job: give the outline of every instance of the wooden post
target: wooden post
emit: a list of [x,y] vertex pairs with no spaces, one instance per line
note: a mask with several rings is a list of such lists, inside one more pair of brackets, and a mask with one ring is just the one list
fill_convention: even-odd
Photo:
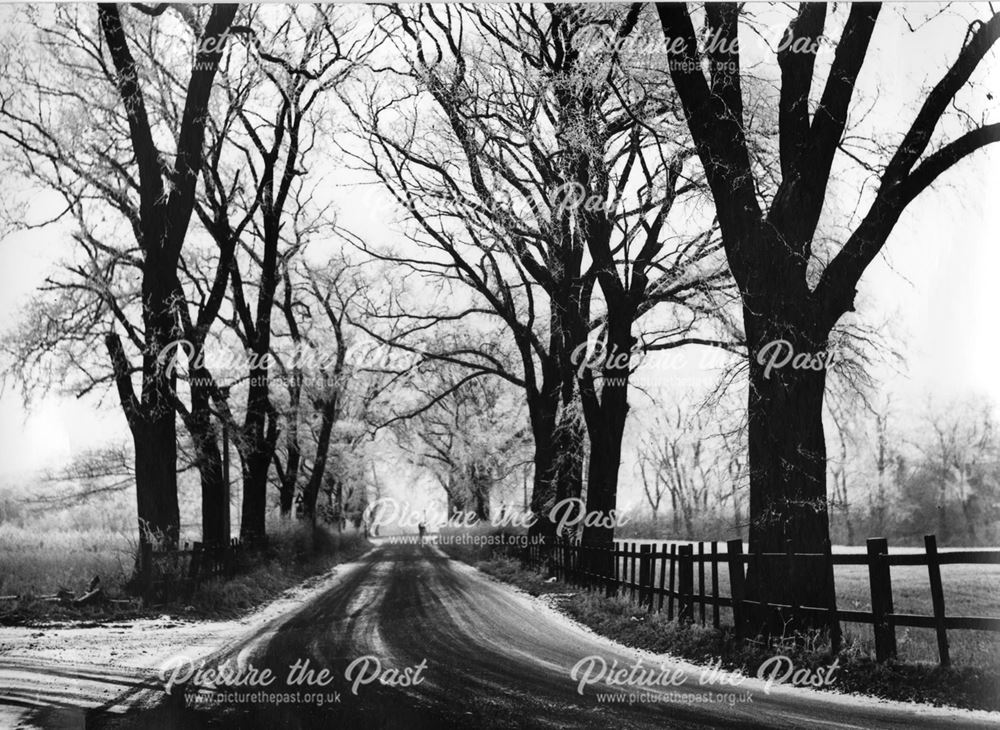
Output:
[[877,662],[883,662],[896,656],[896,644],[894,630],[890,616],[893,612],[893,607],[890,572],[887,557],[888,551],[887,540],[883,538],[868,538],[867,543],[867,550],[876,655]]
[[945,609],[944,596],[940,570],[940,563],[936,543],[936,535],[926,535],[924,539],[927,558],[928,570],[940,661],[942,667],[950,667],[950,654],[945,622]]
[[627,548],[627,554],[626,563],[629,567],[629,594],[630,600],[635,600],[636,592],[636,543],[631,543]]
[[652,610],[652,601],[653,595],[652,588],[653,584],[652,567],[652,545],[646,544],[640,545],[639,570],[640,600],[640,604]]
[[692,622],[694,618],[693,613],[693,585],[694,581],[693,560],[693,545],[681,545],[678,550],[679,564],[679,585],[678,589],[679,597],[678,621]]
[[831,541],[827,539],[824,543],[824,567],[826,574],[826,600],[828,612],[828,626],[832,653],[838,653],[841,646],[842,637],[838,615],[834,574],[834,566]]
[[705,585],[705,547],[703,542],[698,542],[698,554],[699,558],[698,565],[699,600],[699,616],[701,625],[704,626],[706,622]]
[[727,541],[727,559],[728,563],[733,616],[734,630],[737,639],[743,639],[744,627],[746,619],[743,602],[745,598],[745,575],[743,561],[743,547],[741,538]]
[[668,610],[668,620],[674,620],[675,589],[675,569],[677,558],[677,544],[671,544],[670,549],[670,568],[669,583]]
[[718,543],[714,540],[711,544],[711,555],[712,559],[711,566],[711,585],[713,604],[713,627],[717,629],[720,627],[720,614],[719,597],[718,574]]
[[659,570],[659,588],[658,611],[662,612],[665,598],[664,591],[667,571],[668,551],[668,546],[664,543],[661,547],[659,561],[660,565]]

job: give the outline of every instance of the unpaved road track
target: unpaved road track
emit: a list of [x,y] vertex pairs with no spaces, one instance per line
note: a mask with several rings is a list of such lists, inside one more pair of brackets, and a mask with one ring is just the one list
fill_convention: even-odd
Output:
[[[107,703],[106,708],[134,703],[136,709],[121,716],[96,709],[86,713],[86,727],[275,728],[664,728],[907,728],[998,727],[998,714],[961,713],[781,687],[766,695],[761,682],[748,680],[738,687],[698,685],[697,672],[686,665],[689,681],[678,687],[641,689],[648,701],[631,704],[599,702],[597,693],[636,691],[590,685],[581,696],[569,671],[582,658],[594,655],[630,668],[640,655],[571,624],[544,605],[444,556],[435,547],[384,544],[325,593],[312,600],[279,625],[216,656],[215,662],[237,657],[259,669],[270,668],[279,679],[265,690],[284,695],[287,702],[258,704],[237,701],[209,707],[187,700],[188,707],[152,700],[164,697],[159,690],[133,691]],[[404,688],[373,684],[359,687],[355,696],[343,674],[349,663],[367,654],[377,657],[384,668],[413,667],[426,660],[422,683]],[[313,688],[285,684],[288,667],[306,658],[314,669],[329,668],[336,679],[323,691],[329,699],[339,692],[339,699],[320,707],[302,696]],[[48,714],[52,726],[73,727],[67,714]],[[645,667],[659,667],[660,660],[642,654]]]

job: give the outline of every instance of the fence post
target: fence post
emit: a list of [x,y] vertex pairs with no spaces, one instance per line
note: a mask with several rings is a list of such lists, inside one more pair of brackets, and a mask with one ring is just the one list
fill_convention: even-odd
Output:
[[640,596],[640,605],[647,606],[651,611],[653,594],[652,589],[653,585],[652,570],[652,545],[646,544],[640,545],[639,572]]
[[940,571],[940,565],[935,535],[926,535],[924,539],[927,558],[928,569],[940,661],[942,667],[950,667],[950,654],[945,622],[945,609],[943,589]]
[[828,613],[828,624],[832,653],[838,653],[840,648],[842,637],[837,610],[836,592],[834,578],[834,567],[831,542],[828,538],[824,543],[824,566],[826,573],[826,594]]
[[737,639],[742,639],[745,620],[743,602],[745,598],[745,576],[743,562],[743,547],[741,538],[727,541],[727,558],[729,573],[734,629]]
[[698,553],[699,559],[698,563],[699,605],[699,612],[700,622],[703,627],[706,623],[705,582],[705,551],[704,542],[698,542]]
[[627,555],[626,562],[628,568],[627,575],[629,583],[629,599],[634,601],[636,596],[636,543],[626,544]]
[[642,603],[642,592],[641,588],[638,584],[638,577],[635,570],[639,557],[639,544],[634,542],[629,550],[629,562],[632,566],[629,573],[629,581],[632,585],[631,589],[629,593],[629,598],[634,601],[636,592],[639,594],[639,602]]
[[681,545],[678,550],[679,564],[679,587],[678,591],[680,595],[679,602],[678,621],[692,622],[694,618],[693,613],[693,593],[694,581],[693,558],[693,545]]
[[661,547],[659,555],[659,561],[660,565],[659,572],[659,581],[658,612],[662,612],[665,598],[665,581],[667,572],[668,550],[668,546],[664,543]]
[[668,605],[668,620],[672,621],[674,618],[675,592],[675,572],[677,557],[677,546],[675,543],[670,546],[669,588]]
[[896,644],[894,630],[890,616],[893,612],[893,607],[890,572],[887,556],[888,551],[887,540],[883,538],[868,538],[867,543],[867,550],[876,655],[877,662],[883,662],[896,656]]
[[714,540],[711,544],[711,555],[712,559],[711,566],[711,585],[713,604],[713,627],[717,629],[720,627],[720,614],[719,597],[718,574],[719,569],[718,554],[718,543]]

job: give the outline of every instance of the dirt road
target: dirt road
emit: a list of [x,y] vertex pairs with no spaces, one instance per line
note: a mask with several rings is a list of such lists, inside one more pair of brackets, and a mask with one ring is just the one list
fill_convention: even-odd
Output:
[[[739,684],[699,684],[699,668],[621,647],[575,625],[541,603],[443,556],[434,546],[382,545],[335,584],[283,621],[216,654],[208,668],[241,665],[244,679],[250,670],[270,670],[273,681],[266,685],[227,687],[223,696],[195,691],[195,683],[172,688],[170,701],[163,702],[163,677],[147,682],[146,689],[133,689],[87,715],[87,727],[355,728],[728,728],[908,728],[997,727],[998,716],[905,705],[778,686],[766,693],[760,679],[746,679]],[[608,686],[602,682],[580,687],[570,671],[585,659],[626,668],[639,667],[685,680],[678,686]],[[302,681],[305,669],[316,682],[322,669],[328,670],[326,687]],[[188,670],[179,658],[171,666],[180,682]],[[125,715],[108,714],[106,709],[137,706]],[[289,681],[289,668],[298,665],[300,676]]]

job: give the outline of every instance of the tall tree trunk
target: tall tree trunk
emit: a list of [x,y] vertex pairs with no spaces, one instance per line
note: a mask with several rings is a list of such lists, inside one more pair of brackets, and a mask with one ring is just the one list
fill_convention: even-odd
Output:
[[556,501],[556,469],[557,449],[555,442],[556,403],[553,399],[542,396],[533,411],[531,421],[534,444],[533,463],[534,469],[529,508],[535,519],[529,530],[529,536],[549,539],[555,536],[555,525],[549,518],[549,514]]
[[[634,341],[630,331],[635,310],[625,301],[615,300],[609,304],[607,338],[601,364],[601,385],[598,393],[593,371],[585,370],[581,379],[580,390],[590,447],[587,492],[587,511],[598,516],[601,521],[609,521],[616,506],[616,502],[623,436],[628,413],[628,394],[631,351]],[[594,526],[584,528],[584,541],[598,543],[609,543],[613,541],[614,527]]]
[[276,441],[276,421],[271,414],[269,369],[267,360],[270,349],[272,311],[278,279],[277,260],[279,237],[278,219],[270,212],[264,217],[264,253],[262,257],[255,329],[252,350],[255,361],[251,369],[244,429],[244,443],[248,453],[244,467],[244,484],[241,537],[251,542],[262,540],[266,534],[267,481]]
[[203,378],[208,376],[207,370],[195,369],[191,371],[191,406],[189,414],[185,418],[185,425],[192,439],[201,483],[202,527],[202,542],[207,545],[225,544],[230,539],[228,514],[230,506],[228,488],[224,478],[222,459],[217,432],[210,407],[210,389],[201,384]]
[[[137,506],[141,543],[159,542],[166,548],[176,547],[179,539],[180,524],[177,494],[176,461],[176,426],[172,409],[165,409],[154,417],[142,420],[132,428],[135,456],[135,473],[137,492]],[[164,447],[171,444],[174,449]]]
[[[617,510],[617,494],[622,448],[622,441],[628,408],[627,397],[627,385],[623,382],[612,386],[606,383],[601,398],[601,418],[587,424],[591,444],[588,471],[586,509],[588,514],[597,515],[601,521],[611,521],[611,514]],[[614,526],[597,525],[584,527],[583,538],[585,542],[597,544],[611,544],[614,539]]]
[[552,439],[554,446],[554,491],[556,501],[579,498],[582,493],[583,485],[585,430],[584,424],[564,404]]
[[285,433],[286,451],[287,455],[284,473],[282,475],[279,496],[279,508],[281,517],[286,518],[290,516],[293,508],[301,461],[301,450],[299,442],[298,423],[298,414],[301,397],[300,373],[295,374],[296,381],[290,391],[290,403],[286,420]]
[[119,336],[112,332],[105,339],[121,404],[133,437],[135,452],[135,474],[140,542],[144,544],[155,540],[167,547],[175,547],[179,539],[180,527],[176,474],[177,438],[174,402],[175,375],[167,372],[159,358],[162,348],[173,339],[174,322],[163,278],[154,275],[158,259],[149,254],[143,281],[145,339],[147,346],[143,354],[141,396],[137,397],[133,388],[131,368]]
[[247,412],[243,430],[243,437],[246,454],[243,464],[243,495],[241,517],[241,538],[249,543],[260,542],[266,535],[267,481],[273,454],[274,441],[271,437],[268,414],[269,401],[267,377],[253,371],[248,397]]
[[[784,553],[788,542],[795,553],[822,553],[829,534],[829,523],[826,488],[826,450],[822,415],[826,374],[824,370],[796,369],[790,366],[768,371],[755,355],[772,338],[773,330],[762,336],[763,330],[749,325],[750,369],[750,387],[748,405],[748,439],[750,471],[750,517],[749,540],[751,552]],[[789,579],[787,561],[780,559],[765,559],[759,578],[754,563],[748,573],[748,595],[753,599],[762,598],[772,603],[825,606],[825,575],[822,570],[797,570],[794,581]],[[783,334],[797,353],[813,352],[826,347],[825,339],[805,338],[787,330]],[[758,584],[765,595],[759,596]]]
[[311,475],[303,490],[302,503],[303,518],[315,524],[317,502],[326,468],[333,426],[336,420],[337,404],[337,395],[332,395],[322,403],[320,431],[317,440],[317,450]]
[[469,468],[470,490],[472,501],[472,510],[477,520],[487,523],[490,519],[490,495],[492,482],[488,469],[477,463],[473,463]]
[[[175,390],[176,376],[167,374],[158,359],[158,354],[167,343],[175,338],[174,320],[168,298],[158,276],[147,274],[146,279],[154,279],[151,286],[145,283],[143,288],[146,304],[144,310],[146,351],[143,355],[143,378],[141,404],[139,408],[138,428],[132,428],[135,447],[137,496],[145,494],[145,499],[137,500],[151,506],[151,512],[145,515],[139,509],[139,520],[168,547],[175,547],[179,539],[180,525],[177,486],[177,441],[176,416],[172,397]],[[155,269],[155,258],[151,257],[146,263]]]
[[601,370],[602,380],[600,394],[596,392],[595,380],[592,371],[587,371],[581,381],[580,390],[590,443],[586,509],[588,522],[584,523],[582,537],[584,543],[601,549],[592,554],[591,572],[610,577],[614,573],[613,554],[615,528],[613,522],[617,504],[618,479],[621,460],[622,442],[628,411],[628,390],[631,348],[633,344],[631,335],[632,311],[627,305],[621,309],[609,303],[607,341]]
[[[143,250],[142,295],[144,330],[141,398],[136,398],[131,382],[131,370],[118,336],[110,333],[106,341],[113,364],[116,385],[135,442],[137,501],[139,506],[140,540],[149,539],[143,527],[161,534],[168,547],[177,544],[180,530],[176,470],[176,435],[174,377],[166,373],[159,359],[161,349],[177,336],[172,298],[178,263],[192,212],[202,156],[206,111],[225,40],[238,8],[235,4],[214,6],[197,44],[198,49],[188,84],[180,127],[176,131],[177,148],[172,170],[163,170],[164,161],[155,144],[140,84],[139,74],[117,6],[113,4],[99,4],[98,19],[115,69],[120,100],[127,111],[130,141],[137,171],[141,233],[138,242]],[[169,191],[163,187],[164,176],[174,182]]]
[[281,482],[279,496],[279,511],[282,518],[289,518],[292,512],[297,484],[299,467],[301,460],[301,454],[297,443],[290,440],[288,444],[288,455],[285,470]]

